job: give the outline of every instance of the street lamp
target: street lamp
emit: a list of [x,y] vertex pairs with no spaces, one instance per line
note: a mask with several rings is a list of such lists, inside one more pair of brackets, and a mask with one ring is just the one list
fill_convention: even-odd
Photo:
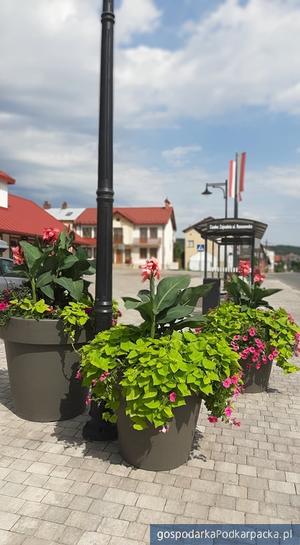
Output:
[[212,193],[208,188],[210,187],[214,189],[216,188],[222,190],[225,202],[225,218],[229,217],[228,216],[228,182],[226,179],[225,182],[221,183],[206,183],[206,185],[205,189],[202,193],[202,195],[211,195]]
[[[210,196],[213,193],[207,188],[211,187],[213,189],[218,189],[222,190],[224,199],[225,201],[225,218],[229,217],[228,216],[228,180],[225,180],[225,182],[219,183],[206,183],[206,185],[205,189],[202,193],[202,195]],[[224,262],[225,272],[227,268],[227,247],[225,244],[224,255]],[[226,275],[226,271],[224,274]]]

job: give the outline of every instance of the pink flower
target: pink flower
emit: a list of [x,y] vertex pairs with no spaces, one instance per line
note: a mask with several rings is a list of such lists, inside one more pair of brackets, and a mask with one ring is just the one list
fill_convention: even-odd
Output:
[[264,281],[265,277],[265,276],[259,273],[256,273],[254,276],[254,283],[256,284],[260,284]]
[[231,407],[227,406],[224,411],[224,414],[228,417],[230,417],[232,413],[232,411]]
[[175,392],[171,392],[169,395],[169,398],[170,402],[175,402],[176,400],[176,394]]
[[244,342],[248,341],[248,335],[243,335],[242,339]]
[[218,422],[218,418],[215,416],[212,415],[208,417],[208,421],[211,423],[215,423]]
[[11,248],[13,256],[13,262],[18,265],[22,265],[25,261],[24,259],[24,255],[21,247],[20,246],[16,246]]
[[198,328],[194,328],[194,333],[196,334],[200,334],[202,332],[202,328],[200,327],[196,327]]
[[288,315],[288,319],[291,323],[295,323],[294,317],[289,313]]
[[80,380],[82,379],[82,375],[80,370],[77,370],[75,377],[75,379]]
[[230,377],[231,379],[231,383],[235,385],[237,384],[239,380],[239,376],[237,375],[232,375],[234,376]]
[[86,406],[90,405],[92,399],[90,394],[87,394],[85,401]]
[[279,354],[279,351],[276,349],[274,349],[272,353],[274,358],[277,358]]
[[234,390],[233,395],[233,399],[236,400],[240,394],[241,393],[241,389],[238,387],[237,386]]
[[270,353],[268,356],[269,361],[273,361],[274,358],[273,353]]
[[43,241],[47,243],[47,244],[51,244],[55,242],[58,238],[59,234],[59,229],[50,227],[51,228],[44,228],[43,231]]
[[263,363],[267,363],[267,359],[266,355],[263,355],[262,357],[262,361]]
[[8,309],[9,307],[9,306],[8,302],[2,301],[0,303],[0,311],[4,311]]
[[232,419],[232,424],[235,426],[240,427],[241,423],[240,421],[239,421],[235,418]]
[[256,335],[256,329],[253,327],[252,326],[249,330],[249,334],[252,338],[253,337]]
[[240,276],[247,277],[250,273],[250,265],[249,261],[245,260],[241,260],[239,264],[238,272]]
[[240,335],[234,335],[233,340],[235,341],[240,340]]
[[110,372],[106,371],[104,372],[100,375],[99,380],[101,382],[105,381],[106,379],[110,374]]
[[229,388],[231,386],[232,382],[230,377],[226,378],[222,383],[223,387],[225,388]]
[[149,280],[152,278],[157,278],[159,281],[160,275],[160,270],[158,260],[153,257],[148,260],[147,260],[145,264],[142,268],[142,281]]
[[165,425],[163,425],[161,429],[158,431],[165,434],[166,433],[169,431],[169,425],[167,424]]

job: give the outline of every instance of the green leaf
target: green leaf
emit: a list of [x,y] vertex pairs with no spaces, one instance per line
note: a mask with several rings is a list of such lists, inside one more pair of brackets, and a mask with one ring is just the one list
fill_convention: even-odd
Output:
[[40,287],[40,289],[52,302],[54,299],[54,291],[51,285],[50,284],[45,286]]
[[83,280],[79,280],[73,281],[72,279],[65,277],[55,278],[54,281],[55,283],[61,286],[69,292],[72,298],[78,301],[82,298],[84,285]]
[[131,309],[135,309],[141,304],[141,300],[131,297],[122,297],[122,299],[125,305],[125,307],[127,310]]
[[50,271],[47,271],[39,276],[37,279],[36,284],[37,288],[40,288],[51,283],[53,276]]
[[177,306],[172,308],[169,308],[168,310],[157,317],[157,323],[165,324],[168,323],[172,322],[177,319],[184,318],[193,312],[194,307],[192,306],[180,305]]
[[70,268],[76,263],[79,261],[76,255],[70,254],[65,258],[63,262],[58,269],[59,270],[65,270]]
[[187,288],[180,293],[178,303],[182,305],[186,305],[195,307],[199,299],[200,298],[207,294],[212,288],[212,283],[209,284],[201,285],[195,287],[191,287]]
[[27,266],[30,272],[38,260],[42,257],[42,252],[35,246],[34,246],[26,241],[20,241],[20,245],[22,248]]
[[139,291],[137,295],[143,302],[149,302],[150,300],[150,290],[146,289],[143,289]]
[[179,291],[183,289],[187,288],[190,282],[190,276],[186,275],[182,276],[172,277],[165,278],[160,281],[157,287],[157,292],[154,299],[153,311],[155,315],[156,314],[169,307],[175,303]]

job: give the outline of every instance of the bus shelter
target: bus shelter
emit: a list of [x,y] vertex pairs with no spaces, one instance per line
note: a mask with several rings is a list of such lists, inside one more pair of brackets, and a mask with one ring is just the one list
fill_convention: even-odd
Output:
[[[242,257],[250,259],[252,282],[254,277],[255,260],[261,249],[261,240],[267,228],[267,224],[255,220],[240,218],[220,218],[218,219],[208,218],[192,226],[201,236],[204,240],[204,278],[207,278],[208,269],[207,265],[208,253],[208,240],[217,245],[218,264],[220,268],[220,248],[224,247],[224,279],[227,273],[233,272],[237,272],[239,259]],[[232,265],[229,265],[228,258],[228,251],[229,247],[232,251]],[[247,247],[247,252],[243,252],[243,248]]]

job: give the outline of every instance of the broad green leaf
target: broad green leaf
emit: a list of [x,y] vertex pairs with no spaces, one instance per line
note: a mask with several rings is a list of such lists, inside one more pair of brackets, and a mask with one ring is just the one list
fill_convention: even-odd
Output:
[[165,324],[168,323],[172,322],[177,319],[184,318],[193,312],[194,307],[192,306],[180,305],[177,306],[169,309],[165,312],[160,315],[157,316],[157,323]]
[[181,276],[165,278],[159,282],[154,300],[153,310],[154,314],[159,314],[163,310],[173,305],[176,300],[179,291],[183,289],[187,288],[190,282],[190,276],[186,275]]
[[59,270],[65,270],[70,268],[76,263],[79,261],[76,255],[70,254],[65,258],[63,262],[58,269]]
[[137,295],[143,302],[147,302],[150,301],[150,290],[146,289],[142,289],[144,290],[140,290]]
[[122,297],[122,299],[125,305],[125,308],[129,310],[130,309],[135,309],[141,304],[141,300],[133,298],[134,297]]
[[51,285],[49,284],[50,285],[46,285],[39,288],[52,302],[54,299],[54,291]]
[[72,298],[78,301],[82,298],[84,285],[83,280],[79,280],[73,281],[72,279],[65,277],[55,278],[54,281],[55,283],[61,286],[69,292]]
[[180,293],[178,301],[179,304],[182,305],[194,306],[195,307],[199,299],[200,298],[207,294],[212,288],[212,283],[208,284],[202,285],[187,288]]
[[47,271],[39,276],[37,279],[36,284],[37,288],[40,288],[49,284],[50,284],[53,278],[53,277],[50,271]]
[[20,241],[20,245],[22,248],[27,266],[28,266],[29,271],[31,271],[36,262],[42,257],[42,252],[35,246],[34,246],[26,241]]

